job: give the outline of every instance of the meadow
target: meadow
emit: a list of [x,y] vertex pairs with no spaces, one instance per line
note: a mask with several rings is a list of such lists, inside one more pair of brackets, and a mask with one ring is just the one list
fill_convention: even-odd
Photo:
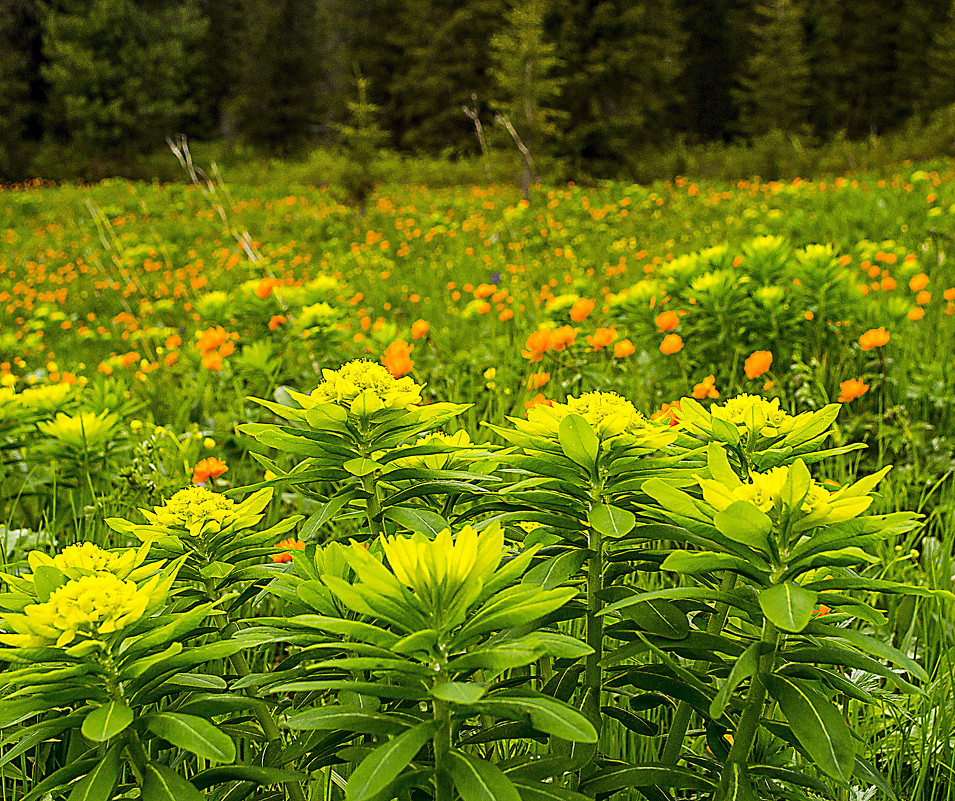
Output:
[[361,212],[316,186],[234,185],[196,173],[194,182],[19,186],[0,189],[0,403],[3,560],[0,799],[131,799],[578,799],[955,799],[951,540],[955,516],[955,271],[946,257],[955,236],[955,163],[941,161],[811,180],[537,186],[527,202],[513,186],[379,186]]

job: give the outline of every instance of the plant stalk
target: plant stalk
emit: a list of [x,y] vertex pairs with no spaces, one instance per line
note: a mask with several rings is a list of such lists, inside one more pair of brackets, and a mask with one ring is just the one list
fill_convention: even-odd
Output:
[[435,700],[433,704],[433,715],[438,724],[438,728],[433,738],[435,766],[435,801],[453,801],[453,785],[448,764],[450,759],[451,741],[451,710],[447,702]]
[[[677,764],[692,715],[692,707],[687,701],[680,701],[673,719],[660,759],[665,764]],[[707,624],[706,633],[713,635],[719,635],[724,627],[729,611],[729,604],[719,603]],[[737,575],[730,571],[724,571],[720,587],[720,592],[729,593],[734,589],[737,581]],[[692,668],[694,672],[701,670],[710,664],[710,660],[698,660]]]
[[604,554],[602,536],[592,526],[589,530],[589,540],[588,544],[591,554],[588,564],[587,585],[586,643],[594,652],[587,656],[585,671],[585,687],[599,715],[602,683],[602,669],[601,664],[603,647],[603,618],[600,614],[604,605],[598,594],[602,587],[602,580],[604,568]]
[[767,691],[761,677],[772,670],[777,650],[780,644],[780,635],[777,629],[769,620],[764,618],[761,642],[771,647],[767,653],[761,656],[757,673],[753,678],[747,698],[746,707],[741,717],[727,761],[733,763],[745,764],[754,743],[765,704]]
[[366,508],[366,515],[373,538],[377,538],[382,534],[382,530],[377,518],[381,512],[377,483],[373,477],[367,475],[361,477],[361,483],[363,488],[369,495]]

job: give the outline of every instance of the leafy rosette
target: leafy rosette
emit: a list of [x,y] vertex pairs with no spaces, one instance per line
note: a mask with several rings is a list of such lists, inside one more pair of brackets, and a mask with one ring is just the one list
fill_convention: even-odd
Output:
[[[525,578],[536,548],[509,555],[501,526],[491,525],[480,531],[468,526],[454,534],[446,530],[431,538],[423,535],[384,537],[372,544],[331,545],[293,556],[295,572],[276,579],[269,589],[292,604],[287,617],[256,621],[267,625],[246,630],[239,636],[251,643],[286,641],[305,648],[278,666],[277,675],[249,678],[267,691],[300,694],[286,725],[317,751],[327,748],[355,764],[345,794],[352,801],[395,796],[405,789],[432,784],[443,798],[452,783],[465,798],[477,779],[494,789],[496,798],[536,797],[545,790],[532,773],[533,757],[517,758],[508,773],[464,746],[512,736],[553,737],[580,743],[596,743],[597,732],[586,716],[559,699],[496,677],[547,656],[578,659],[592,650],[573,638],[543,626],[576,594],[576,589],[539,584]],[[388,735],[382,744],[352,745],[343,751],[341,733]],[[302,706],[300,701],[320,699],[322,705]]]

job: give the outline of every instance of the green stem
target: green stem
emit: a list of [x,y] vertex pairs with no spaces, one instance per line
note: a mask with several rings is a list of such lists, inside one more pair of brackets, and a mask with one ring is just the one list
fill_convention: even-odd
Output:
[[598,594],[602,587],[602,579],[604,568],[604,555],[602,538],[599,532],[590,527],[588,544],[591,552],[588,564],[587,585],[586,643],[594,652],[587,656],[585,671],[585,688],[599,715],[602,681],[602,669],[601,665],[603,645],[603,618],[600,614],[604,605]]
[[753,678],[747,698],[745,709],[741,717],[727,761],[741,764],[746,762],[756,737],[766,698],[767,691],[761,677],[771,671],[775,660],[775,656],[781,640],[778,630],[768,619],[764,619],[761,642],[771,646],[767,653],[761,656],[757,673]]
[[361,476],[362,487],[369,495],[366,508],[366,515],[373,538],[377,538],[383,533],[378,519],[381,513],[381,508],[378,493],[377,481],[370,475]]
[[133,729],[129,729],[126,742],[126,747],[138,776],[141,782],[144,780],[147,767],[150,761],[150,758],[143,745],[137,732]]
[[449,765],[451,746],[451,713],[450,706],[445,702],[436,700],[433,704],[433,715],[438,727],[433,739],[435,764],[435,801],[453,801],[453,785],[449,769]]
[[[692,707],[687,701],[681,701],[678,706],[671,725],[660,760],[665,764],[674,764],[678,762],[684,739],[688,730],[692,714]],[[724,627],[729,611],[729,605],[724,603],[718,603],[707,624],[706,633],[712,635],[719,635]],[[719,592],[728,593],[734,589],[737,581],[737,575],[730,571],[724,571]],[[710,660],[698,660],[693,667],[694,672],[701,670],[710,664]]]

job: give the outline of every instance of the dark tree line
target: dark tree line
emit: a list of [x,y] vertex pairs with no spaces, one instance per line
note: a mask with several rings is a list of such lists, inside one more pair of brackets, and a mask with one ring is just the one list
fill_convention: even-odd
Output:
[[244,141],[282,155],[334,140],[347,128],[361,79],[389,147],[421,153],[473,153],[479,145],[464,107],[477,108],[489,130],[506,139],[493,114],[503,113],[537,153],[598,175],[625,174],[644,147],[664,148],[681,138],[688,143],[744,139],[778,131],[825,140],[840,132],[854,139],[888,131],[912,117],[955,102],[955,0],[0,0],[0,177],[18,180],[66,158],[108,167],[160,146],[167,135],[182,132],[197,138]]

